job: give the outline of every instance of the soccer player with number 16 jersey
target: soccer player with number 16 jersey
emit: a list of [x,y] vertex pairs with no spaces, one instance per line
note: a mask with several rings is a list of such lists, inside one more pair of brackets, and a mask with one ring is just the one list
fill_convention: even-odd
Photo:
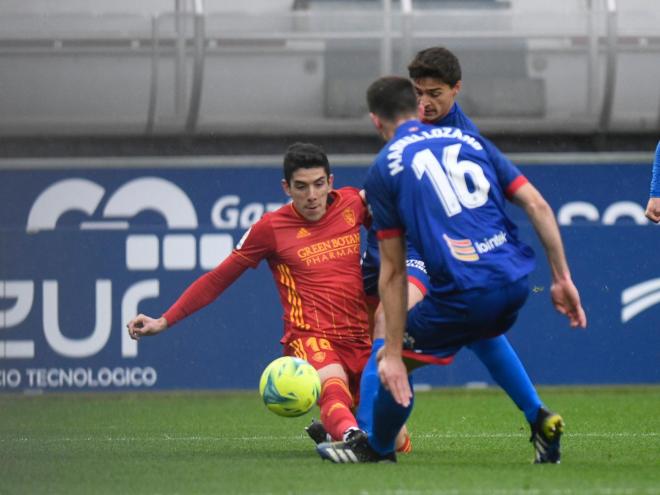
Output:
[[[529,293],[527,277],[534,267],[532,250],[518,239],[516,227],[505,213],[504,205],[507,198],[524,209],[544,246],[552,275],[551,297],[556,309],[567,316],[572,327],[586,327],[586,317],[568,267],[559,230],[550,207],[540,194],[508,160],[502,160],[493,145],[483,138],[452,127],[433,127],[417,121],[417,103],[411,81],[398,77],[385,77],[374,82],[366,93],[374,125],[387,141],[370,170],[364,187],[379,241],[381,260],[379,292],[385,315],[386,332],[385,343],[379,355],[378,372],[381,383],[376,394],[363,397],[363,401],[370,401],[372,413],[364,435],[353,435],[348,441],[323,443],[316,448],[321,456],[334,462],[368,462],[395,461],[394,444],[396,436],[412,410],[413,392],[408,372],[420,363],[404,359],[404,350],[440,358],[452,356],[464,346],[505,333],[513,324]],[[424,300],[407,311],[406,238],[420,256],[427,269],[430,286]],[[562,419],[557,415],[548,415],[534,440],[538,462],[559,462],[557,438],[561,433]]]

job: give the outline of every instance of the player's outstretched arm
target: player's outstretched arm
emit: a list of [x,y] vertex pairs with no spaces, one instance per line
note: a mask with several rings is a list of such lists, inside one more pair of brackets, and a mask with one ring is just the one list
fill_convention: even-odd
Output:
[[402,348],[407,312],[407,275],[405,261],[405,244],[403,236],[379,240],[381,263],[379,281],[379,291],[384,312],[386,325],[385,344],[379,355],[379,362],[378,369],[380,378],[384,386],[389,390],[396,402],[405,407],[409,405],[412,397],[407,370],[402,358]]
[[179,298],[158,320],[142,314],[136,317],[127,324],[129,335],[136,340],[143,336],[149,336],[158,334],[179,321],[209,304],[213,301],[248,268],[240,262],[240,258],[237,254],[232,253],[212,271],[206,273],[193,282],[182,294]]
[[651,197],[648,202],[645,213],[646,217],[650,220],[655,223],[660,223],[660,197]]
[[143,336],[150,336],[155,335],[167,329],[168,327],[168,321],[163,317],[156,319],[150,317],[143,314],[140,314],[127,324],[128,332],[132,339],[137,340]]
[[580,301],[579,292],[572,281],[558,226],[551,208],[536,188],[531,183],[526,183],[517,190],[512,199],[514,203],[523,208],[530,219],[544,247],[547,259],[551,268],[552,277],[551,298],[556,309],[561,313],[567,316],[572,327],[585,328],[587,323],[586,315]]

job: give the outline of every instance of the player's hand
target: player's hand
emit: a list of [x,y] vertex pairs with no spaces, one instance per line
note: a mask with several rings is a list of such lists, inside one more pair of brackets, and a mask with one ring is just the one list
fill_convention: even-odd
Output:
[[551,297],[554,305],[558,312],[567,316],[571,327],[576,328],[586,328],[587,322],[586,315],[581,305],[579,294],[577,289],[570,278],[554,281],[551,287]]
[[655,223],[660,223],[660,198],[653,197],[649,199],[645,213],[646,217],[650,220]]
[[165,330],[168,326],[167,320],[163,317],[156,319],[150,317],[143,314],[140,314],[128,323],[127,327],[129,335],[133,340],[137,340],[143,336],[150,336],[155,335]]
[[400,355],[388,355],[384,347],[379,355],[378,370],[381,381],[386,389],[389,390],[396,402],[404,407],[408,407],[411,401],[412,395],[406,367]]

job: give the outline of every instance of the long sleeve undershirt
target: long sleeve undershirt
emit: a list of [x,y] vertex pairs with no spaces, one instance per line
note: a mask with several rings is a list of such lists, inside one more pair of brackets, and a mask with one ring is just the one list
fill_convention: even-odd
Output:
[[168,326],[172,326],[179,321],[214,301],[221,293],[243,274],[244,271],[248,268],[236,253],[232,252],[225,260],[214,269],[201,276],[188,287],[179,298],[162,316],[168,321]]

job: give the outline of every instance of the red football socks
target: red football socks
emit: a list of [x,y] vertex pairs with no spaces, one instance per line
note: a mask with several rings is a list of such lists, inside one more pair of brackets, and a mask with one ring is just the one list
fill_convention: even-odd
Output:
[[357,421],[351,409],[353,403],[352,396],[345,382],[339,378],[330,378],[323,383],[319,404],[321,412],[321,420],[327,432],[331,435],[334,440],[343,440],[343,434],[347,429],[352,427],[357,428]]

